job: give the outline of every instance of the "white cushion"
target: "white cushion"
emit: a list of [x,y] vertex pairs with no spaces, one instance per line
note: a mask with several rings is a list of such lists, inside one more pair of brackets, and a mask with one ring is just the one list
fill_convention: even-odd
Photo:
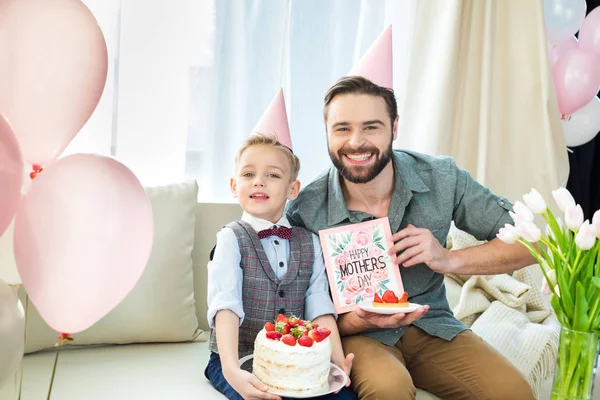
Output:
[[[146,189],[153,209],[154,225],[154,240],[151,255],[145,271],[135,287],[125,300],[97,323],[83,332],[73,335],[74,340],[73,345],[141,343],[146,342],[172,342],[189,341],[195,339],[201,331],[196,316],[194,292],[194,280],[192,272],[192,250],[194,243],[195,215],[198,189],[197,183],[193,181],[184,183]],[[47,326],[31,303],[27,301],[21,289],[22,304],[27,304],[27,330],[26,353],[54,346],[57,341],[57,333]]]

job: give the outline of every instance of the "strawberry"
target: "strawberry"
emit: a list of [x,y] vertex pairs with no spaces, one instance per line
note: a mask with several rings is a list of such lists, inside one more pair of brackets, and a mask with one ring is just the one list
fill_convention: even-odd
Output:
[[308,336],[301,336],[298,340],[298,344],[301,346],[307,347],[311,347],[313,344],[313,339]]
[[264,328],[267,332],[274,331],[275,329],[275,324],[274,326],[273,322],[266,322],[264,326]]
[[398,299],[394,292],[390,290],[386,290],[383,295],[382,298],[383,302],[388,303],[397,303],[398,301]]
[[278,314],[276,319],[276,323],[282,322],[287,323],[288,323],[288,319],[285,315],[281,314]]
[[292,329],[291,327],[290,334],[293,336],[297,339],[303,335],[302,331],[298,328],[300,327],[293,327]]
[[301,319],[298,319],[297,324],[297,325],[304,326],[307,324],[305,323],[310,323],[310,321],[306,321]]
[[317,333],[318,332],[322,335],[323,339],[327,338],[331,333],[330,329],[329,329],[325,327],[320,327],[317,329]]
[[315,323],[312,324],[313,328],[314,329],[315,329],[319,327],[319,325]]
[[324,339],[322,333],[317,329],[313,329],[308,332],[308,336],[316,342],[320,342]]
[[292,328],[298,325],[298,322],[301,321],[300,319],[293,315],[289,317],[288,322],[288,323]]
[[379,303],[383,303],[383,301],[380,296],[376,293],[375,292],[374,298],[374,302]]
[[308,329],[304,326],[303,326],[300,325],[295,328],[297,329],[301,332],[303,336],[306,336],[308,333]]
[[297,339],[302,336],[306,336],[308,333],[308,331],[306,327],[298,325],[290,330],[290,334],[291,334]]
[[275,330],[283,334],[283,335],[288,334],[289,334],[290,330],[290,327],[288,323],[284,322],[277,322],[275,325]]
[[295,346],[296,344],[296,339],[290,334],[286,334],[282,336],[281,341],[282,342],[287,345],[291,346]]
[[268,339],[275,340],[279,340],[282,336],[282,334],[280,332],[276,331],[268,331],[266,332],[266,336]]
[[401,297],[400,296],[399,302],[404,303],[406,303],[408,300],[408,293],[406,292],[404,292]]
[[305,321],[304,327],[309,331],[313,329],[314,329],[314,324],[310,321]]

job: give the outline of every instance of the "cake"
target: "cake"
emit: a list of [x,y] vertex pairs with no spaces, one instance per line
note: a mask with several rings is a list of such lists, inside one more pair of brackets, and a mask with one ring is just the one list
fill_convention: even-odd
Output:
[[374,297],[373,305],[374,307],[399,308],[408,308],[410,303],[408,301],[408,293],[404,292],[399,299],[394,292],[390,290],[386,290],[381,297],[376,293]]
[[289,319],[280,313],[275,322],[266,322],[264,327],[258,334],[254,342],[253,365],[253,373],[266,385],[280,391],[302,394],[314,394],[323,393],[329,386],[328,381],[332,348],[329,336],[330,330],[308,321],[301,320],[293,316]]

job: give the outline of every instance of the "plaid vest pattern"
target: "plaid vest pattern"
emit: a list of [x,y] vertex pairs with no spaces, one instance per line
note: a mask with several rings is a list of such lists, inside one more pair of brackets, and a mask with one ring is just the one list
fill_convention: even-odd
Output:
[[[256,232],[249,224],[243,221],[234,221],[225,226],[233,230],[236,236],[241,256],[240,267],[243,271],[242,298],[245,317],[243,322],[239,329],[239,341],[238,354],[239,358],[253,353],[254,341],[259,331],[263,328],[266,321],[274,321],[277,314],[282,313],[289,317],[292,313],[299,318],[304,318],[305,294],[308,288],[314,262],[314,249],[312,235],[308,230],[298,227],[293,227],[292,237],[290,241],[290,256],[287,273],[282,280],[278,279],[271,266]],[[210,351],[218,353],[215,329],[211,329],[209,347]]]

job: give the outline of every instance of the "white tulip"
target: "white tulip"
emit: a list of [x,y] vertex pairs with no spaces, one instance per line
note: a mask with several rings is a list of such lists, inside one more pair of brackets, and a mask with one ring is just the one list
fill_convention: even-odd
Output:
[[535,189],[531,189],[531,191],[527,194],[523,195],[523,199],[525,204],[534,214],[542,214],[547,208],[545,201],[539,192]]
[[550,287],[547,282],[545,278],[542,283],[541,290],[542,294],[546,295],[550,295],[552,293],[550,289]]
[[575,237],[575,242],[577,246],[580,250],[588,250],[592,248],[595,244],[596,240],[596,232],[593,226],[592,226],[587,219],[581,226]]
[[565,223],[567,228],[576,233],[580,228],[583,222],[584,218],[583,210],[579,204],[574,206],[568,206],[565,210]]
[[509,211],[509,215],[513,220],[515,224],[527,222],[529,221],[524,220],[524,219],[513,212],[511,211]]
[[522,238],[530,242],[534,243],[539,241],[541,237],[541,231],[534,223],[530,222],[517,223],[516,228]]
[[594,214],[592,220],[592,224],[595,230],[597,238],[600,239],[600,210],[597,210]]
[[534,216],[533,212],[526,205],[519,201],[516,201],[513,206],[514,213],[520,221],[521,222],[533,222],[535,217]]
[[514,244],[520,237],[519,233],[516,228],[512,225],[508,224],[505,224],[505,226],[499,230],[499,232],[496,236],[502,241],[508,244]]
[[575,201],[571,193],[565,188],[561,187],[558,189],[551,192],[557,204],[562,212],[564,212],[568,206],[575,206]]

